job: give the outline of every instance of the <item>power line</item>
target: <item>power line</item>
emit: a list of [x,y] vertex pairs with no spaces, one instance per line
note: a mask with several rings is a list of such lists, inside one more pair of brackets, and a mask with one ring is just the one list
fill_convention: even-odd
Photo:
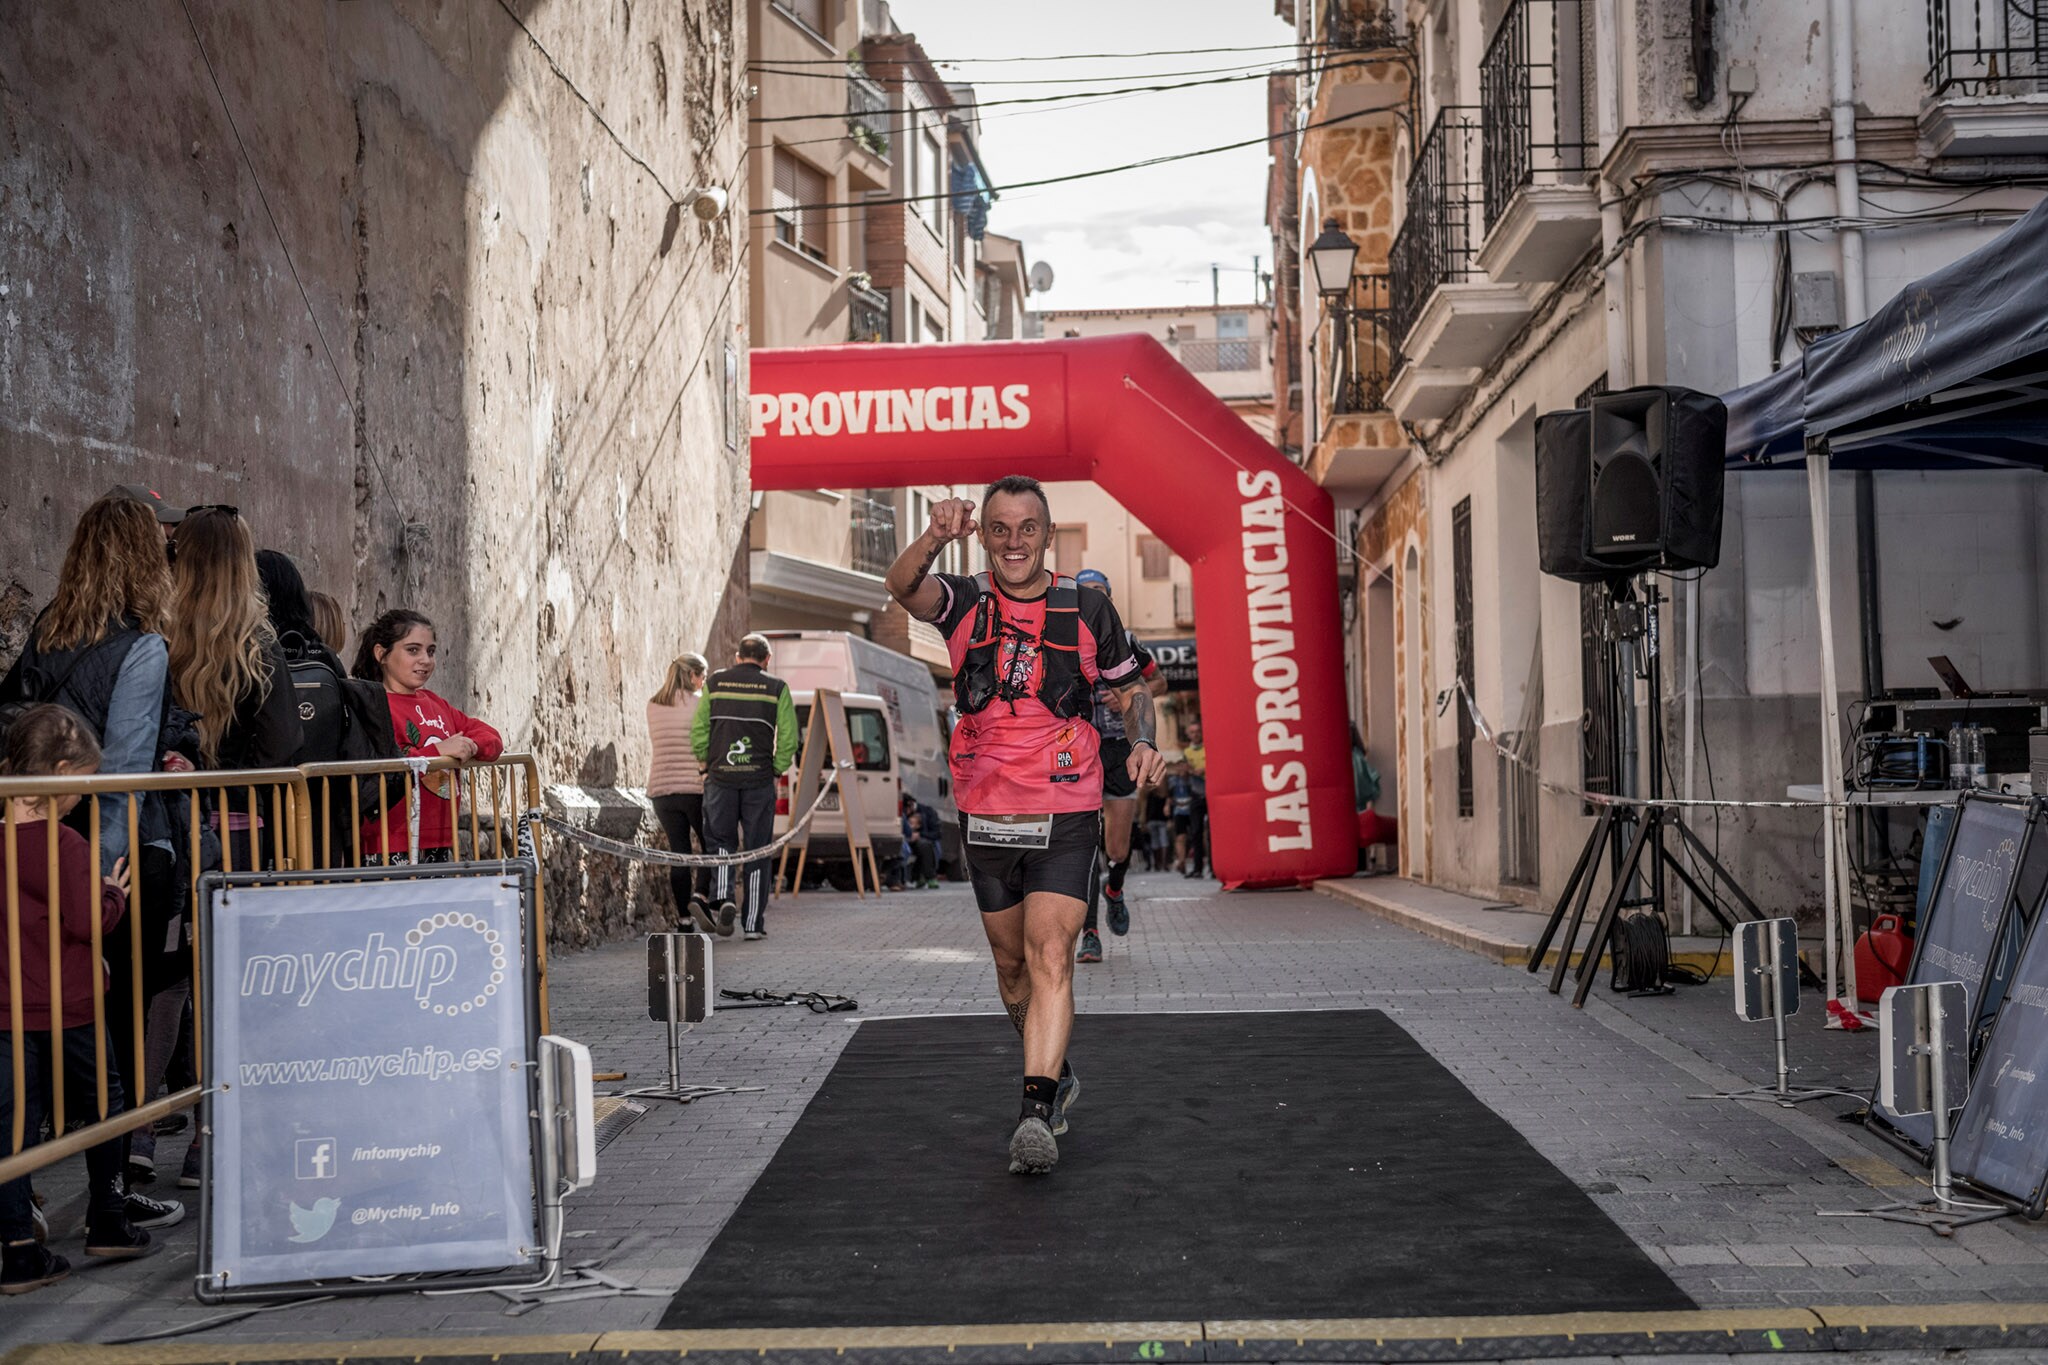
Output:
[[[1066,92],[1035,96],[1020,96],[965,105],[943,106],[943,112],[972,112],[992,108],[1019,105],[1037,105],[1104,98],[1111,95],[1165,92],[1270,78],[1274,76],[1305,77],[1377,63],[1365,60],[1353,60],[1310,68],[1275,68],[1226,76],[1215,76],[1187,82],[1126,87],[1120,89]],[[756,124],[772,124],[848,118],[850,113],[844,108],[827,112],[751,117],[750,122]]]
[[[179,0],[198,52],[238,149],[243,164],[257,193],[274,236],[302,299],[302,304],[346,403],[354,410],[354,395],[335,358],[270,204],[260,176],[255,168],[204,44],[187,0]],[[365,441],[362,448],[370,457],[387,500],[402,517],[405,511],[393,493],[381,461],[377,456],[374,441]]]
[[[1273,65],[1271,57],[1257,62],[1242,62],[1226,66],[1173,71],[1118,72],[1095,75],[1055,76],[1004,79],[972,78],[973,87],[1097,83],[1131,80],[1169,79],[1243,72],[1251,68],[1271,69]],[[868,71],[808,71],[762,66],[749,68],[750,73],[829,81],[844,79],[850,73],[877,85],[898,87],[923,84],[922,78],[914,75],[878,75]]]
[[[997,123],[1008,119],[1066,112],[1139,97],[1145,91],[1113,92],[1091,92],[1090,98],[1058,108],[1022,108],[978,119],[981,124]],[[765,151],[780,147],[799,147],[843,142],[851,135],[843,132],[824,137],[789,140],[772,139],[768,142],[748,145],[750,151]],[[915,110],[891,109],[886,113],[895,121],[891,126],[875,130],[895,137],[916,125]]]
[[[936,67],[970,64],[1000,64],[1108,60],[1179,56],[1198,56],[1268,51],[1300,48],[1299,42],[1170,50],[1156,50],[1110,53],[1045,54],[999,57],[972,57],[941,59],[926,58]],[[824,65],[845,65],[845,58],[799,58],[778,60],[776,66]]]
[[[1008,191],[1066,183],[1136,170],[1266,144],[1298,134],[1376,114],[1398,112],[1406,107],[1405,102],[1369,107],[1281,132],[1187,152],[1168,154],[1119,165],[972,191],[996,197]],[[949,190],[930,194],[884,197],[853,201],[787,205],[749,210],[751,216],[861,209],[935,201],[950,201],[957,196]]]

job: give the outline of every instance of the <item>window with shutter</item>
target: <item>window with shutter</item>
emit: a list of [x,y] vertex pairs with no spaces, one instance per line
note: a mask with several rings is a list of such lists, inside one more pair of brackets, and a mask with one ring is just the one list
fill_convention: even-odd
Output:
[[1157,537],[1146,535],[1139,538],[1142,577],[1149,581],[1161,581],[1170,578],[1172,554],[1167,546]]
[[819,37],[824,37],[828,32],[829,19],[828,14],[830,0],[774,0],[775,7]]
[[1053,554],[1055,572],[1071,576],[1085,567],[1085,553],[1087,544],[1086,527],[1061,528],[1055,531]]
[[776,239],[821,262],[827,259],[824,233],[829,211],[806,207],[829,203],[831,186],[827,177],[785,150],[777,149],[774,161],[772,204]]

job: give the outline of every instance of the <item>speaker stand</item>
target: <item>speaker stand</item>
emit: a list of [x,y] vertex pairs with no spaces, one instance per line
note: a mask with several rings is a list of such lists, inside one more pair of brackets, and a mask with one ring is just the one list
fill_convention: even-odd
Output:
[[[1665,873],[1677,878],[1730,934],[1738,917],[1763,920],[1764,914],[1674,807],[1601,805],[1599,818],[1533,951],[1527,970],[1539,972],[1545,955],[1556,942],[1557,956],[1547,990],[1558,995],[1587,912],[1602,857],[1612,863],[1612,884],[1575,973],[1574,1007],[1582,1008],[1592,988],[1600,958],[1608,951],[1620,911],[1626,906],[1646,906],[1661,916],[1665,909]],[[1648,686],[1648,714],[1653,736],[1647,746],[1651,801],[1662,799],[1664,783],[1659,613],[1662,596],[1653,579],[1646,576],[1640,626],[1625,629],[1626,637],[1643,641]],[[1673,850],[1667,834],[1710,870],[1709,884],[1724,886],[1735,904],[1732,908],[1693,875],[1690,865]],[[1609,669],[1618,673],[1617,637],[1605,640]],[[1648,896],[1629,897],[1639,875],[1647,878]],[[1632,596],[1626,579],[1614,585],[1617,603]],[[1633,692],[1625,684],[1618,692]]]

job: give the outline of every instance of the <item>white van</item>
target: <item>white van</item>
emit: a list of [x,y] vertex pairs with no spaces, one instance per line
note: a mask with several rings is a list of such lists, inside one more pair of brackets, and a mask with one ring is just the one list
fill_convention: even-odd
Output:
[[786,680],[794,692],[827,688],[881,698],[893,732],[895,761],[902,788],[937,812],[944,835],[941,862],[949,876],[959,877],[961,866],[957,815],[948,761],[950,690],[939,684],[924,663],[850,632],[817,630],[763,631],[771,643],[770,672]]
[[[858,810],[874,849],[878,866],[885,876],[901,845],[900,782],[897,765],[898,740],[890,723],[882,696],[848,691],[843,696],[856,771],[853,780]],[[811,824],[805,872],[822,872],[835,888],[851,890],[854,885],[846,812],[848,804],[845,791],[828,790]],[[778,777],[774,832],[778,837],[789,829],[795,778],[795,769]],[[807,735],[815,689],[791,687],[797,719],[800,747]]]

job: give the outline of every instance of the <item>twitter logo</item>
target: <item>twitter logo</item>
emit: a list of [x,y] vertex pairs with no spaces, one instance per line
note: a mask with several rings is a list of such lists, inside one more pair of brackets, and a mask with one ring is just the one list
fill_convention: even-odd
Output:
[[289,1240],[295,1243],[311,1243],[319,1241],[332,1229],[341,1202],[336,1198],[326,1197],[315,1201],[311,1209],[301,1208],[294,1200],[289,1207],[290,1219],[295,1233]]

